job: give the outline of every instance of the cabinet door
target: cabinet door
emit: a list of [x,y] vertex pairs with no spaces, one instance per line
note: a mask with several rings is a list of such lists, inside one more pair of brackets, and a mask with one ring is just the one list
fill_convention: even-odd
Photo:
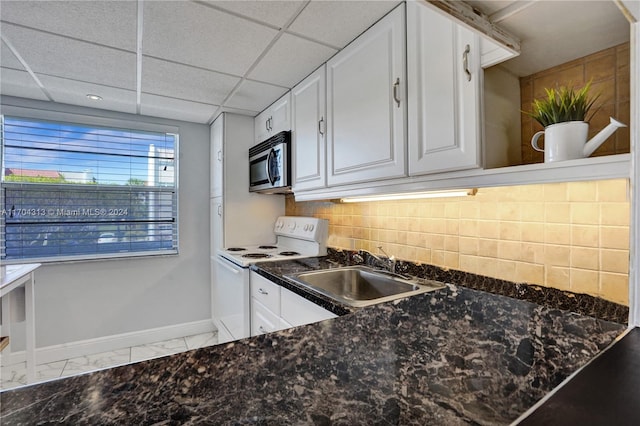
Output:
[[478,36],[426,5],[411,1],[407,3],[408,83],[410,89],[408,93],[409,175],[416,175],[443,171],[480,167],[479,129],[480,58]]
[[218,197],[210,199],[210,245],[211,243],[210,256],[217,256],[217,251],[225,247],[224,240],[224,229],[223,206],[223,197]]
[[256,144],[262,142],[280,131],[291,130],[291,110],[290,93],[288,92],[280,98],[257,116],[254,118],[254,136]]
[[267,139],[270,135],[270,124],[271,110],[268,108],[254,118],[254,141],[256,144],[261,142]]
[[327,62],[327,155],[328,171],[327,180],[329,185],[343,184],[385,178],[404,176],[406,172],[405,145],[406,84],[405,77],[405,22],[404,5],[400,5],[353,42]]
[[210,130],[210,156],[211,178],[211,190],[210,197],[217,197],[223,195],[223,142],[224,138],[223,131],[223,125],[224,115],[220,115],[213,123]]
[[337,315],[290,291],[281,287],[281,318],[287,323],[293,326],[303,325],[337,317]]
[[256,336],[287,328],[281,322],[280,318],[259,302],[252,298],[251,303],[251,336]]
[[326,151],[325,147],[326,119],[326,75],[325,66],[322,66],[298,85],[291,90],[292,110],[293,179],[293,192],[319,188],[326,186]]
[[290,91],[278,100],[270,107],[271,113],[270,133],[273,135],[282,131],[286,131],[291,130],[291,98]]

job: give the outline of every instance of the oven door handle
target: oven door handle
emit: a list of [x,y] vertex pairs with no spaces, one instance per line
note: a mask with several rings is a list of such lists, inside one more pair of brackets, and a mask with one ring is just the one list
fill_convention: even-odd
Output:
[[240,274],[241,270],[235,267],[231,266],[230,261],[224,260],[222,258],[218,257],[217,256],[216,260],[219,264],[235,274]]

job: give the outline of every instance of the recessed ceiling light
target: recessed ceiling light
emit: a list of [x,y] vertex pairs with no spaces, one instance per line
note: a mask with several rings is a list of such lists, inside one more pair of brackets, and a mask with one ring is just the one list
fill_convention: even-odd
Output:
[[93,94],[87,94],[86,97],[91,100],[98,101],[102,100],[103,98],[101,96]]

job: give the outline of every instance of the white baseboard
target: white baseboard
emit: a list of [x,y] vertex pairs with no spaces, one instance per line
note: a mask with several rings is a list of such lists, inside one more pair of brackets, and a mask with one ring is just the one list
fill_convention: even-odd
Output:
[[[111,351],[119,349],[198,334],[212,332],[218,330],[211,319],[198,321],[114,335],[39,348],[36,349],[36,364],[48,363],[102,352]],[[2,355],[2,365],[10,365],[25,361],[25,351],[21,351]]]

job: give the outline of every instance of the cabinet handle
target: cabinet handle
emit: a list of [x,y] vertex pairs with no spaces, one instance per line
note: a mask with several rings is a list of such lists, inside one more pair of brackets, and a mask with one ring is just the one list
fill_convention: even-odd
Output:
[[258,328],[260,332],[264,334],[268,332],[267,331],[263,326],[259,326],[259,328]]
[[323,132],[324,124],[324,117],[321,117],[321,118],[318,123],[318,130],[319,134],[324,136],[324,130]]
[[269,119],[265,120],[265,126],[267,133],[269,130]]
[[267,130],[271,131],[273,130],[273,126],[272,125],[273,121],[273,117],[270,117],[269,120],[269,129]]
[[220,149],[217,153],[217,159],[218,161],[222,161],[222,152]]
[[470,82],[472,77],[468,64],[468,58],[470,51],[470,45],[467,44],[463,53],[463,64],[464,72],[466,73],[468,82],[469,80]]
[[259,288],[258,291],[259,293],[265,295],[269,295],[267,294],[269,293],[261,288]]
[[400,107],[400,100],[398,95],[398,91],[400,83],[400,79],[398,77],[393,85],[393,98],[397,105],[397,107]]
[[219,204],[217,208],[217,212],[218,216],[222,217],[222,205]]

